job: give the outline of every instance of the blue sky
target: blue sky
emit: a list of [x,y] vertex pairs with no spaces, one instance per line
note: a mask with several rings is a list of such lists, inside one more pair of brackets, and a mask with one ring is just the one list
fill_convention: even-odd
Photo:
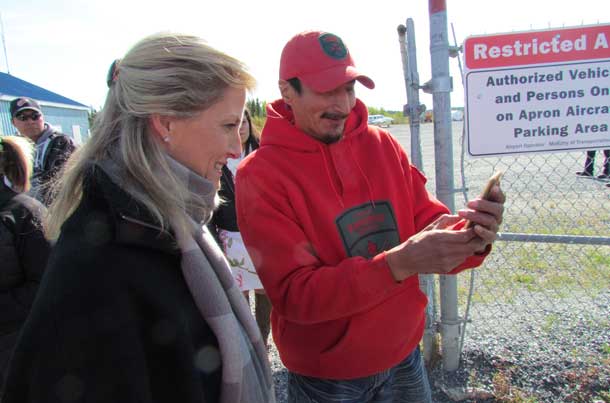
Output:
[[[408,18],[415,19],[419,74],[422,83],[430,78],[428,0],[389,0],[363,3],[343,0],[273,1],[241,1],[174,0],[169,2],[92,0],[86,2],[63,0],[34,1],[6,2],[0,7],[10,74],[98,109],[102,106],[106,93],[105,77],[110,61],[121,56],[142,37],[160,31],[182,32],[201,36],[214,46],[244,61],[258,80],[258,87],[252,96],[269,102],[278,97],[277,82],[279,57],[284,43],[295,33],[309,29],[322,29],[339,35],[348,46],[360,70],[371,77],[378,85],[372,90],[357,86],[357,94],[367,105],[399,111],[406,102],[406,95],[396,28]],[[603,0],[558,1],[554,0],[447,0],[447,17],[449,24],[453,23],[459,45],[467,36],[601,23],[610,23],[610,2]],[[460,107],[464,104],[457,60],[453,58],[450,62],[454,85],[451,105]],[[0,57],[0,71],[7,72],[7,61],[3,51]],[[421,101],[432,106],[430,95],[420,94]]]

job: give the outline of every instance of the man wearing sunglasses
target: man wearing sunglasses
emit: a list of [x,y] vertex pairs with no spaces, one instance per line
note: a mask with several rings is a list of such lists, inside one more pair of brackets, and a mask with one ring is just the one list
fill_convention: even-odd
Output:
[[35,143],[35,151],[33,173],[31,181],[31,195],[47,205],[51,202],[49,195],[49,186],[54,175],[58,172],[74,150],[75,146],[71,138],[57,131],[50,125],[44,121],[44,116],[38,102],[30,98],[20,97],[13,100],[10,104],[10,111],[13,124],[21,135],[30,139]]

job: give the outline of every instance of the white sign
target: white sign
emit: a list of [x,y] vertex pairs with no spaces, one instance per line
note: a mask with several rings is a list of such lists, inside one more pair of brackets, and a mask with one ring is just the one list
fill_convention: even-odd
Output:
[[610,148],[610,25],[596,26],[468,38],[465,43],[465,55],[466,67],[465,78],[466,94],[465,123],[468,136],[468,152],[474,156],[480,156],[603,148]]
[[224,252],[235,280],[240,291],[256,290],[263,289],[262,284],[257,274],[252,261],[247,251],[240,233],[220,229],[219,234],[223,247]]

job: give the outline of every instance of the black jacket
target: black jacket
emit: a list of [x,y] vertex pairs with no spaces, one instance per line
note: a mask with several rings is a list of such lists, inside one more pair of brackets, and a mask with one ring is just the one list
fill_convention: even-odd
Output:
[[181,255],[171,234],[162,233],[146,209],[118,187],[98,168],[92,168],[85,179],[82,201],[72,216],[65,222],[52,254],[34,305],[17,344],[9,372],[3,403],[32,402],[176,402],[187,403],[216,402],[219,396],[221,369],[216,338],[197,308],[181,273],[180,264]]
[[[235,201],[234,178],[229,168],[225,165],[222,169],[221,184],[219,195],[222,199],[222,203],[215,211],[208,227],[216,239],[219,243],[218,231],[221,229],[234,232],[239,231],[237,222],[237,218],[235,206]],[[245,149],[246,149],[245,156],[259,148],[259,142],[252,134],[248,139]]]
[[76,146],[72,139],[68,136],[57,131],[49,125],[45,123],[45,128],[41,137],[36,143],[36,154],[34,160],[34,169],[32,177],[32,188],[31,195],[35,197],[46,205],[50,205],[52,201],[52,197],[49,186],[51,185],[52,181],[75,150]]
[[2,383],[6,366],[20,329],[26,319],[37,291],[47,260],[50,250],[49,242],[44,238],[40,225],[40,219],[45,209],[40,202],[24,194],[18,194],[5,185],[0,174],[0,352],[0,384]]

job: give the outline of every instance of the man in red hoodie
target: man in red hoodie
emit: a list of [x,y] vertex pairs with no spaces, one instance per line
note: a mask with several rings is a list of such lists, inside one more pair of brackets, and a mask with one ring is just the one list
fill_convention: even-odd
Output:
[[[374,82],[356,70],[352,57],[340,38],[330,33],[311,31],[296,35],[284,47],[281,58],[279,87],[282,98],[268,106],[268,115],[259,150],[247,157],[239,167],[236,184],[238,221],[246,246],[273,306],[272,317],[273,338],[289,374],[289,402],[429,402],[431,393],[418,348],[423,332],[426,297],[419,289],[418,273],[453,273],[480,265],[490,249],[502,220],[504,196],[499,187],[494,187],[489,200],[475,199],[456,215],[449,215],[449,210],[425,189],[426,178],[410,162],[400,144],[385,130],[367,124],[367,108],[354,94],[356,80],[372,90]],[[466,218],[477,225],[464,229]]]

